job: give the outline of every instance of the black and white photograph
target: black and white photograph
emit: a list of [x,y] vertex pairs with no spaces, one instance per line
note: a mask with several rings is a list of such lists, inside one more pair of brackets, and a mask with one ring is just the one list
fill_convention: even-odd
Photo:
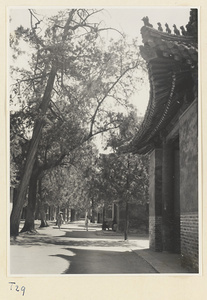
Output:
[[[200,226],[201,222],[200,159],[200,144],[199,41],[199,7],[183,6],[92,7],[40,6],[10,6],[7,11],[7,89],[9,157],[8,162],[8,250],[7,265],[8,275],[18,278],[24,276],[54,276],[67,277],[93,275],[134,276],[193,276],[201,274],[201,243]],[[27,290],[23,285],[18,294],[24,296]],[[16,284],[11,280],[10,289]],[[87,299],[98,299],[91,296]]]

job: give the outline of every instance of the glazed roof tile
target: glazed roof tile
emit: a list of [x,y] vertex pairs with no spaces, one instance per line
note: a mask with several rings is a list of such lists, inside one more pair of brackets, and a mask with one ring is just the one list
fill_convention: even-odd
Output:
[[198,55],[197,36],[187,36],[165,33],[148,26],[142,26],[141,31],[144,45],[140,46],[140,50],[142,57],[146,60],[148,70],[150,85],[150,95],[147,109],[142,123],[139,130],[133,139],[129,144],[122,147],[121,151],[126,152],[145,153],[151,150],[154,146],[157,138],[159,139],[160,132],[165,128],[182,107],[186,92],[190,88],[194,86],[193,78],[196,78],[198,61]]

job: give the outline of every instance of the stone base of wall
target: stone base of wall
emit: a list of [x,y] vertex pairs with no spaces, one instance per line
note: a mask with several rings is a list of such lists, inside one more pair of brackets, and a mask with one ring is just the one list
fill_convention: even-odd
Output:
[[154,250],[155,251],[162,251],[162,217],[160,216],[150,216],[149,219],[149,243],[150,249]]
[[183,266],[188,268],[189,269],[193,272],[198,272],[199,270],[199,257],[198,236],[198,214],[189,214],[191,213],[187,214],[181,215],[180,219],[181,231],[181,262]]
[[173,235],[174,233],[173,240],[173,252],[176,253],[180,254],[181,253],[181,249],[180,234],[180,216],[176,216],[175,218],[174,216],[174,230]]

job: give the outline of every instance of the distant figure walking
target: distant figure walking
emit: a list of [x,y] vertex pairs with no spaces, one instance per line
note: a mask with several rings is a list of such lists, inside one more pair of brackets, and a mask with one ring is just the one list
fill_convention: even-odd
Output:
[[63,218],[62,213],[59,213],[57,219],[57,225],[60,230],[62,223],[63,225]]
[[88,222],[89,224],[88,216],[86,216],[85,219],[85,228],[87,232],[88,230]]

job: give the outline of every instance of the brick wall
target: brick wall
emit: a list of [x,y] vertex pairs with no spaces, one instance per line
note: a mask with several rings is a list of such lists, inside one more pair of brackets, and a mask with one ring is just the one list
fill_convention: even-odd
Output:
[[181,246],[181,254],[182,264],[190,268],[193,272],[198,272],[198,200],[198,122],[197,101],[194,101],[180,118],[179,120],[180,150],[180,205]]
[[181,261],[183,266],[187,267],[193,271],[194,272],[198,272],[199,266],[199,258],[198,237],[198,214],[194,213],[190,214],[189,213],[187,214],[181,215],[180,224],[181,222]]
[[154,250],[155,251],[162,251],[162,217],[160,216],[150,216],[149,219],[149,241],[150,249]]
[[198,212],[198,122],[197,103],[195,100],[191,105],[179,119],[179,137],[180,161],[180,207],[181,215],[189,213],[189,214]]

